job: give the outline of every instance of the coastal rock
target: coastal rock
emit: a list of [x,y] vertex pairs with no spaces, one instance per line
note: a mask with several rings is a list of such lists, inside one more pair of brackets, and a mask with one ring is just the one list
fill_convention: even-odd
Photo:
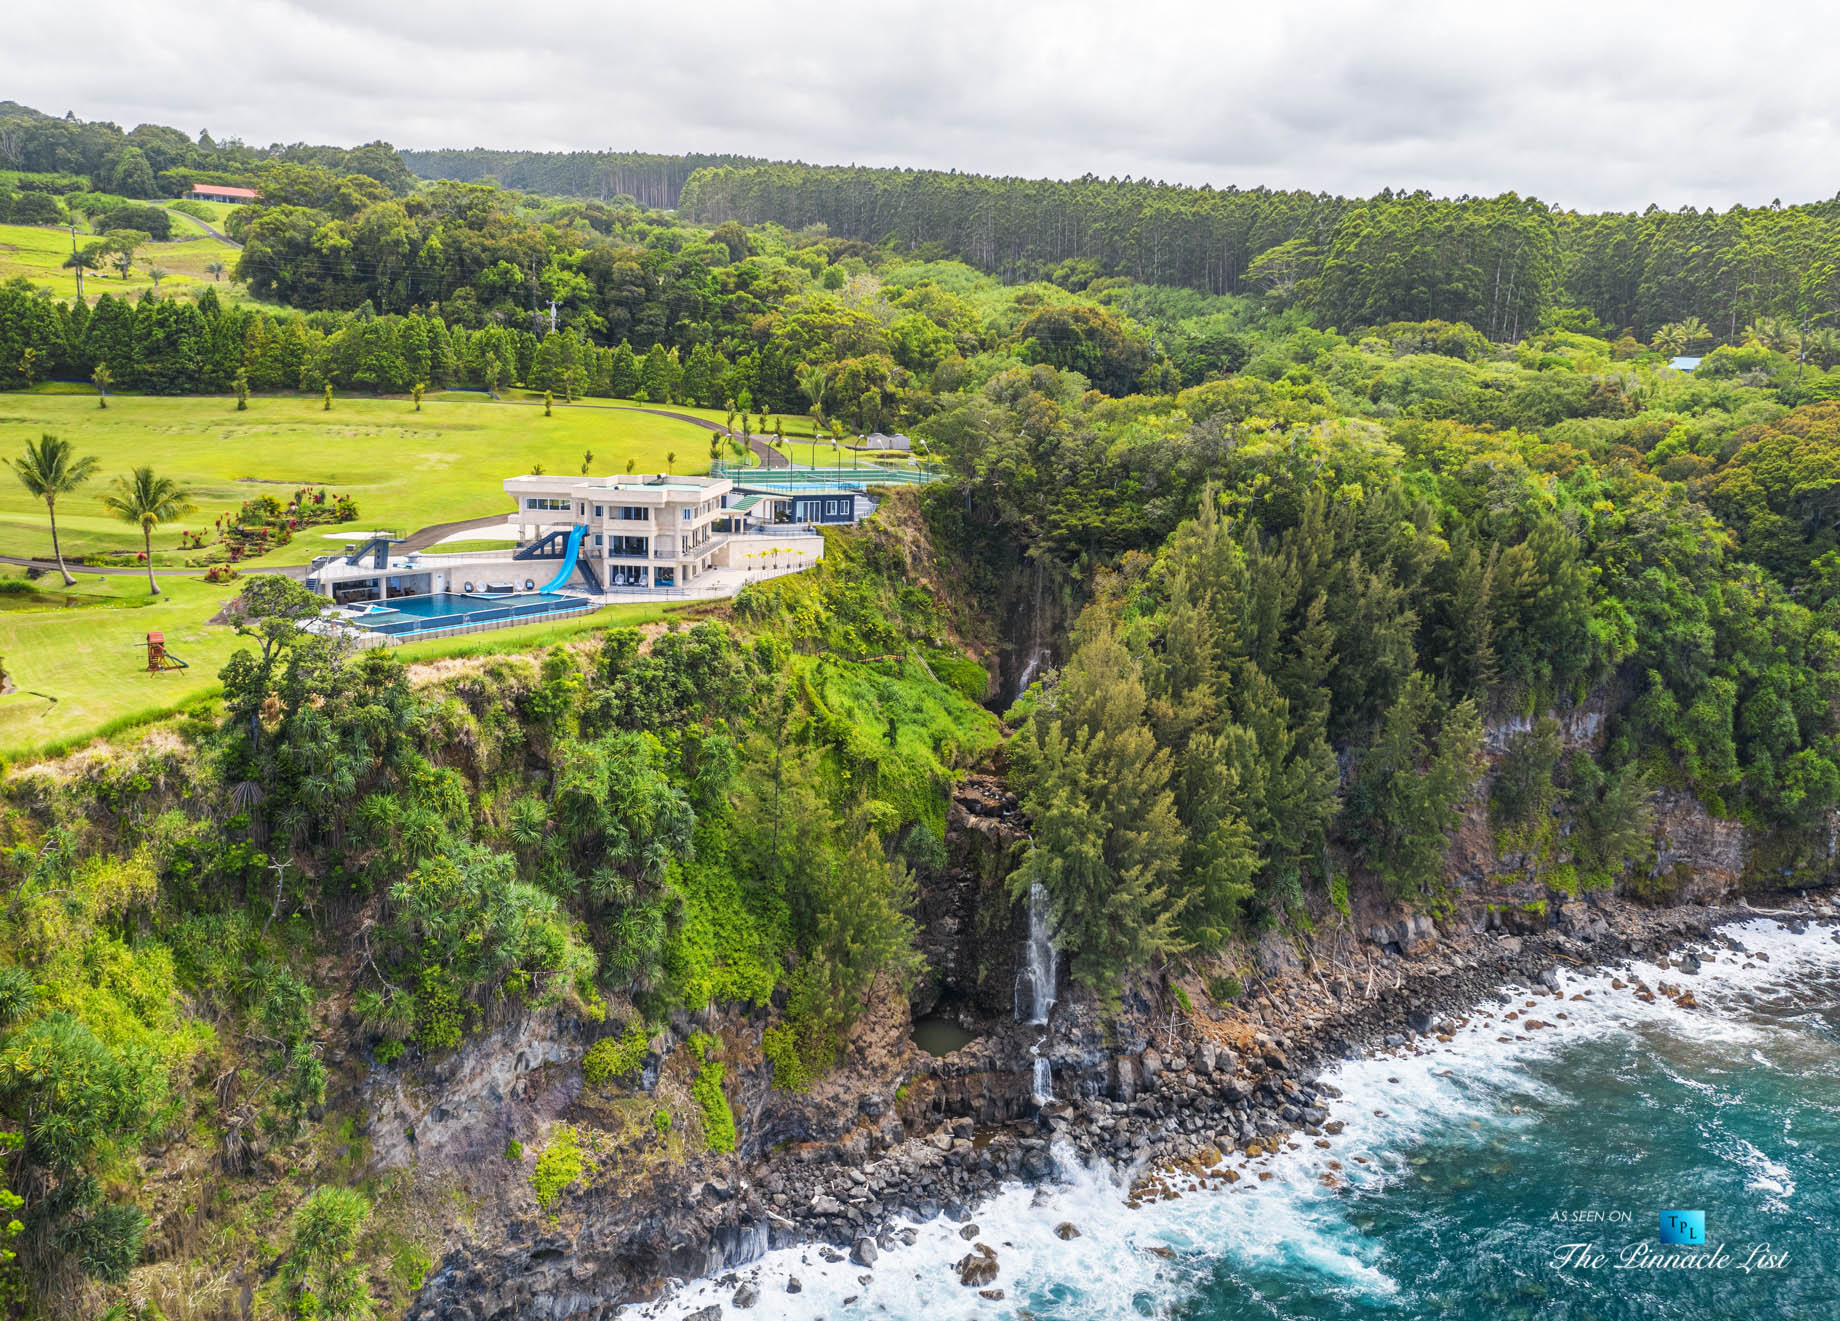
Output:
[[850,1261],[864,1267],[873,1267],[878,1257],[878,1247],[872,1238],[865,1236],[856,1239],[852,1246]]
[[999,1266],[995,1251],[987,1245],[981,1243],[976,1245],[974,1251],[967,1254],[957,1262],[955,1268],[961,1285],[972,1288],[982,1288],[992,1283],[998,1276]]
[[1056,1225],[1054,1231],[1056,1237],[1064,1241],[1070,1240],[1081,1237],[1081,1231],[1070,1222],[1063,1221]]
[[751,1309],[758,1303],[760,1296],[759,1288],[750,1281],[740,1286],[731,1300],[731,1305],[737,1309]]

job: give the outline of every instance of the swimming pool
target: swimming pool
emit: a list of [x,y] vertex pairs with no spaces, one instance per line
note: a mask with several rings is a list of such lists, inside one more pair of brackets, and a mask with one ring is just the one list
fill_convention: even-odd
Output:
[[449,630],[477,625],[522,622],[540,616],[588,607],[594,604],[586,598],[558,593],[519,593],[490,596],[438,593],[396,598],[386,604],[379,603],[355,616],[351,622],[364,629],[393,636]]

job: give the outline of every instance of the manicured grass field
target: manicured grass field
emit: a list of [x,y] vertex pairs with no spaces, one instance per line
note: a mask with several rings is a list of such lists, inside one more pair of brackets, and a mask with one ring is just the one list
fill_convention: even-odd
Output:
[[[85,301],[93,303],[104,293],[135,297],[152,286],[148,267],[156,266],[166,271],[159,288],[160,295],[201,292],[206,285],[215,286],[221,298],[242,298],[241,286],[233,283],[227,273],[218,281],[204,269],[209,262],[220,262],[233,270],[239,249],[208,234],[191,218],[174,212],[173,241],[149,244],[140,251],[126,281],[112,267],[87,273],[84,284]],[[69,228],[0,224],[0,281],[21,275],[63,299],[75,299],[75,275],[61,266],[72,250]],[[93,236],[78,235],[79,246],[93,241]]]
[[[0,655],[15,690],[0,697],[0,756],[10,760],[51,753],[116,728],[153,719],[216,695],[218,671],[243,642],[230,627],[206,623],[242,585],[213,585],[192,579],[163,579],[161,598],[149,598],[144,577],[79,574],[79,584],[68,593],[54,588],[28,596],[0,595]],[[666,614],[666,604],[611,606],[590,616],[429,641],[398,649],[405,661],[536,649],[611,626],[648,622]],[[163,631],[169,652],[188,663],[188,669],[152,674],[145,669],[145,634]]]
[[[0,395],[0,455],[15,455],[43,432],[58,434],[101,460],[101,473],[89,486],[59,502],[59,526],[66,556],[140,547],[139,530],[110,518],[100,503],[112,477],[144,462],[190,486],[199,510],[155,535],[156,560],[176,563],[179,528],[210,531],[217,516],[264,492],[285,496],[303,484],[351,493],[361,514],[352,531],[391,528],[406,533],[427,525],[512,511],[501,482],[540,463],[550,473],[578,473],[585,449],[594,452],[593,473],[619,474],[631,459],[637,472],[663,471],[672,452],[678,474],[707,472],[709,433],[696,425],[643,413],[559,402],[548,419],[540,406],[466,393],[429,394],[419,414],[407,399],[337,398],[328,412],[316,396],[251,397],[248,411],[238,413],[233,398],[112,396],[107,410],[98,409],[93,395],[37,391]],[[0,554],[43,556],[51,551],[45,512],[8,473],[0,470]],[[340,546],[313,527],[259,563],[298,564]]]

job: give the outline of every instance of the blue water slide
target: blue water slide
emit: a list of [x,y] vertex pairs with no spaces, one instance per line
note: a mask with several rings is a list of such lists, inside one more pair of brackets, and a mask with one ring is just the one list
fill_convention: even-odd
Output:
[[571,531],[567,543],[562,566],[556,575],[539,590],[545,593],[555,592],[562,589],[574,572],[580,547],[589,527],[585,525],[575,525]]

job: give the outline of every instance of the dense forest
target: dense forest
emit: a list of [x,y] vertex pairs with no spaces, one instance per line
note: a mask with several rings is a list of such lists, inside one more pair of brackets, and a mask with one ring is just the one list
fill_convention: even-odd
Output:
[[[829,541],[822,565],[655,629],[415,674],[387,653],[354,656],[294,624],[313,604],[279,576],[248,587],[220,703],[51,764],[11,768],[0,791],[0,1091],[11,1221],[0,1294],[54,1316],[132,1315],[245,1267],[266,1315],[354,1317],[405,1303],[428,1268],[404,1240],[408,1193],[364,1178],[351,1129],[365,1086],[449,1060],[512,1009],[565,1004],[594,1026],[579,1059],[583,1115],[612,1126],[635,1113],[656,1151],[736,1151],[750,1140],[729,1102],[735,1073],[763,1066],[782,1092],[812,1088],[837,1064],[860,1017],[900,1002],[918,969],[913,896],[944,867],[950,786],[970,766],[1000,766],[1020,795],[1032,833],[1010,891],[1044,890],[1070,973],[1104,1003],[1184,977],[1231,999],[1251,940],[1347,922],[1359,903],[1447,914],[1468,898],[1446,857],[1460,823],[1480,820],[1523,880],[1560,901],[1604,889],[1664,901],[1681,879],[1659,863],[1651,813],[1664,792],[1749,828],[1751,887],[1824,876],[1840,786],[1840,398],[1829,206],[1593,218],[1517,200],[1364,199],[756,165],[698,171],[675,217],[625,200],[546,197],[476,180],[416,183],[388,148],[250,150],[16,113],[0,114],[7,189],[70,213],[98,194],[140,199],[209,169],[260,183],[263,203],[236,212],[241,295],[56,301],[23,279],[0,287],[0,385],[64,378],[156,393],[499,387],[809,413],[842,426],[910,428],[946,476]],[[653,1051],[672,1018],[729,1006],[764,1023],[758,1047],[700,1028],[681,1051]],[[586,1173],[572,1128],[535,1156],[529,1185],[544,1210]],[[1002,658],[1033,641],[1054,659],[1013,703]],[[149,1183],[155,1152],[192,1182]]]
[[705,171],[688,182],[680,206],[686,217],[704,223],[772,223],[795,229],[820,223],[839,236],[953,256],[1010,279],[1053,278],[1062,268],[1221,293],[1259,293],[1301,303],[1323,324],[1347,329],[1394,320],[1441,319],[1466,322],[1494,338],[1516,339],[1558,308],[1582,308],[1605,327],[1629,329],[1644,339],[1662,326],[1697,317],[1726,340],[1754,318],[1829,319],[1840,306],[1840,212],[1832,201],[1804,206],[1593,215],[1559,210],[1527,197],[1437,199],[1423,193],[1383,193],[1367,200],[1261,189],[1188,188],[1128,180],[1020,180],[922,171],[765,164]]
[[687,178],[700,169],[759,164],[758,158],[724,154],[693,153],[681,155],[611,151],[532,152],[477,149],[405,150],[400,153],[405,165],[419,178],[430,180],[491,181],[510,189],[546,195],[594,199],[604,203],[623,196],[650,209],[675,209]]

